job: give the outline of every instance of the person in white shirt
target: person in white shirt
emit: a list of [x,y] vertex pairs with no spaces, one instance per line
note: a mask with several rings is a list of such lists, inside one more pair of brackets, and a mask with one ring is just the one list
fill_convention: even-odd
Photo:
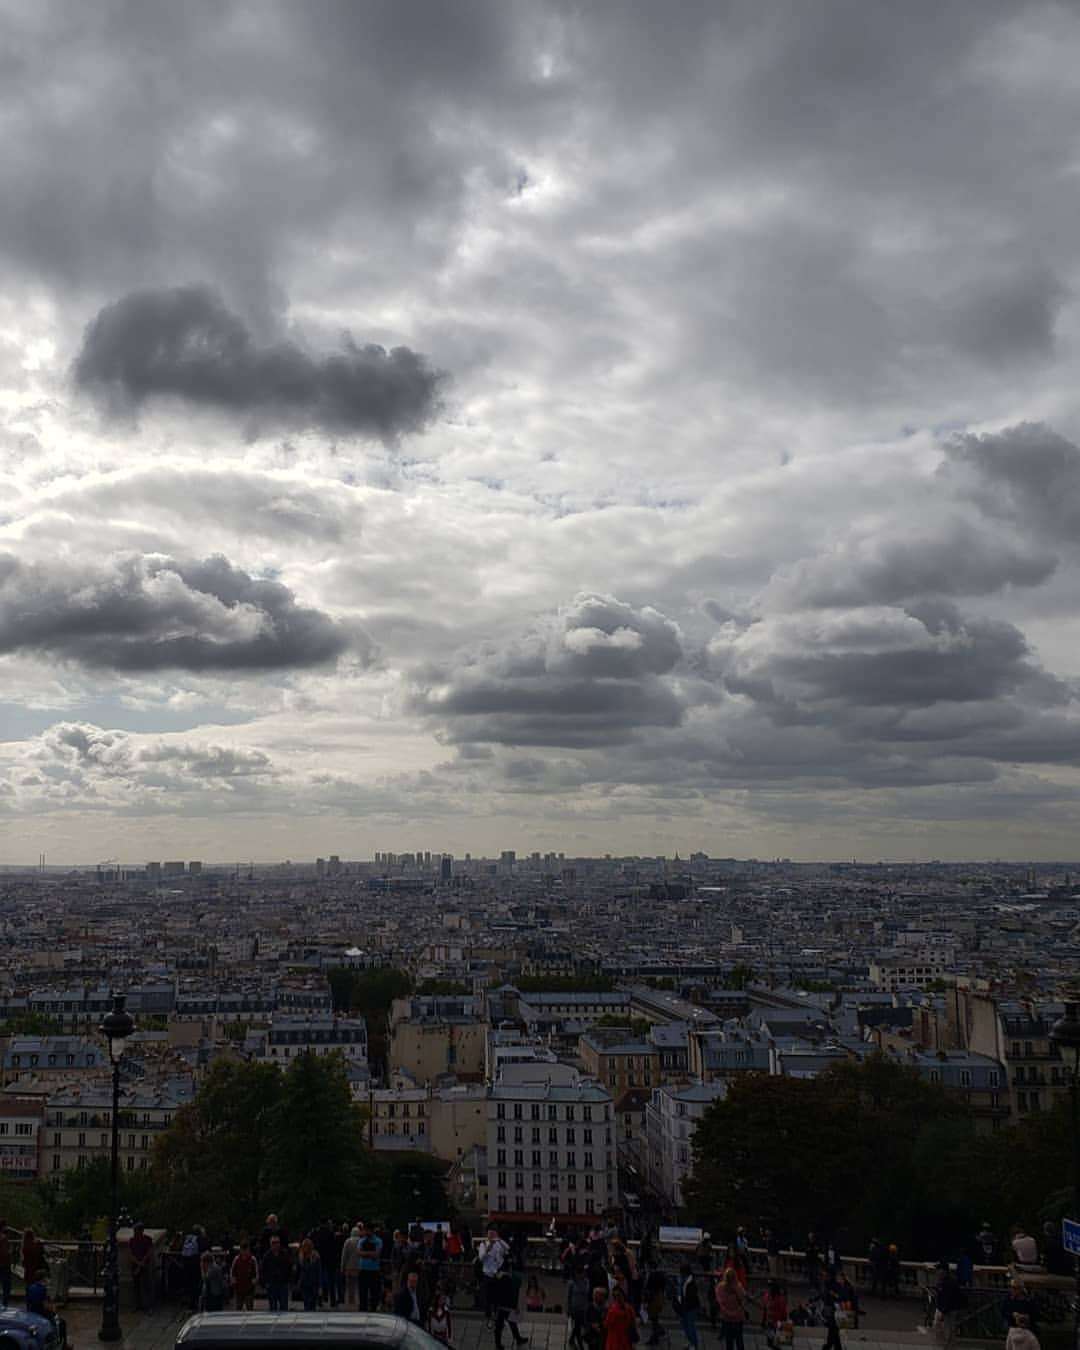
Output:
[[477,1250],[477,1259],[484,1282],[484,1297],[485,1315],[490,1320],[494,1316],[497,1306],[498,1281],[509,1253],[509,1245],[500,1238],[496,1228],[489,1227],[486,1239],[479,1244]]

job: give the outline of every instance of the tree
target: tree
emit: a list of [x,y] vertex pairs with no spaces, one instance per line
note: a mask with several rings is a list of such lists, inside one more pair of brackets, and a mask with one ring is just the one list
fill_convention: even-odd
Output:
[[[76,1237],[85,1226],[92,1229],[99,1220],[106,1219],[111,1211],[111,1161],[107,1156],[92,1157],[84,1166],[65,1171],[58,1191],[49,1187],[42,1213],[29,1222],[30,1227],[58,1236]],[[146,1171],[122,1172],[118,1175],[118,1199],[120,1207],[134,1216],[142,1216],[154,1203],[153,1187]],[[8,1210],[9,1221],[16,1222]]]
[[365,969],[339,968],[331,970],[328,975],[335,1011],[358,1014],[364,1017],[367,1030],[369,1063],[374,1073],[384,1072],[387,1047],[387,1019],[394,999],[407,996],[412,990],[412,982],[407,972],[388,966]]
[[405,1228],[416,1220],[436,1220],[448,1218],[450,1211],[444,1180],[449,1164],[422,1153],[408,1152],[393,1155],[389,1158],[384,1196],[376,1212],[387,1221],[388,1226]]
[[263,1222],[267,1190],[267,1156],[277,1108],[282,1098],[283,1076],[275,1065],[219,1059],[212,1063],[193,1101],[178,1111],[171,1127],[157,1142],[151,1173],[158,1195],[159,1219],[169,1227],[180,1228],[198,1221],[209,1229],[247,1232]]
[[728,990],[737,991],[744,990],[754,981],[755,973],[752,967],[744,963],[738,963],[724,976],[723,987]]
[[416,994],[424,996],[468,996],[472,991],[469,985],[461,981],[431,978],[423,981],[416,987]]
[[970,1231],[969,1195],[960,1187],[975,1143],[966,1111],[937,1085],[923,1080],[915,1069],[874,1054],[864,1061],[843,1060],[809,1081],[747,1074],[732,1080],[726,1098],[714,1104],[700,1122],[694,1138],[694,1170],[684,1189],[694,1218],[729,1231],[737,1224],[766,1224],[800,1242],[810,1230],[843,1242],[851,1250],[861,1251],[874,1233],[899,1242],[903,1249],[930,1257]]
[[381,1195],[383,1179],[380,1165],[364,1143],[365,1114],[352,1099],[346,1065],[340,1053],[323,1056],[307,1053],[291,1059],[283,1077],[281,1096],[275,1108],[267,1152],[268,1186],[273,1206],[288,1216],[289,1226],[305,1228],[330,1215],[367,1213]]

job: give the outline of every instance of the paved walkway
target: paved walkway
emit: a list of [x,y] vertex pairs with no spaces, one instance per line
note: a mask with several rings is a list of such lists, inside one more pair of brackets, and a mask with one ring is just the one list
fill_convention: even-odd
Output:
[[[933,1347],[933,1341],[916,1331],[918,1305],[912,1300],[889,1301],[867,1300],[867,1313],[859,1330],[842,1332],[843,1344],[863,1350],[898,1350],[904,1346]],[[165,1304],[151,1313],[122,1312],[123,1350],[171,1350],[177,1331],[189,1314],[175,1305]],[[529,1350],[564,1350],[566,1342],[566,1318],[561,1314],[520,1315],[521,1330],[529,1337]],[[69,1338],[78,1350],[86,1350],[96,1342],[100,1319],[100,1304],[72,1304],[63,1310],[68,1326]],[[479,1314],[456,1311],[454,1315],[454,1350],[495,1350],[492,1332]],[[795,1350],[816,1350],[824,1340],[824,1328],[796,1328]],[[669,1316],[661,1323],[667,1334],[661,1341],[662,1350],[685,1350],[685,1343],[676,1321]],[[723,1339],[709,1328],[707,1319],[699,1327],[701,1350],[722,1350]],[[746,1350],[765,1350],[764,1336],[748,1327],[745,1338]],[[505,1340],[506,1350],[514,1350],[509,1336]],[[644,1335],[639,1346],[647,1344]]]

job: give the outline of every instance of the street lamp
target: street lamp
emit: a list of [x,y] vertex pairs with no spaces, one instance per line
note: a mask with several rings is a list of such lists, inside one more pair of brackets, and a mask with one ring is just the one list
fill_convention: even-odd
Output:
[[[1074,999],[1065,1003],[1064,1015],[1049,1031],[1049,1038],[1061,1048],[1063,1058],[1071,1049],[1073,1059],[1070,1087],[1072,1123],[1073,1165],[1073,1212],[1071,1216],[1074,1221],[1080,1222],[1080,1002]],[[1074,1345],[1080,1350],[1080,1256],[1076,1256],[1076,1287],[1074,1301]]]
[[134,1029],[133,1017],[125,1010],[126,995],[113,993],[113,1008],[104,1018],[98,1030],[106,1038],[112,1070],[111,1194],[109,1234],[103,1280],[103,1297],[102,1320],[98,1335],[101,1341],[117,1341],[122,1335],[119,1319],[120,1291],[119,1287],[118,1216],[120,1063],[128,1038]]

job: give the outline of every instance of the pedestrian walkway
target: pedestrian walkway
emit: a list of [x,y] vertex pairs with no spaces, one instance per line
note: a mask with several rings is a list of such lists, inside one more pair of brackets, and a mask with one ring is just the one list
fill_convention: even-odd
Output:
[[[859,1350],[901,1350],[905,1346],[917,1345],[927,1350],[928,1338],[916,1330],[917,1311],[910,1300],[891,1302],[874,1300],[859,1330],[842,1332],[843,1343]],[[122,1312],[123,1350],[171,1350],[177,1331],[190,1314],[176,1305],[167,1304],[149,1312]],[[564,1350],[568,1323],[562,1313],[521,1314],[520,1323],[523,1333],[529,1337],[528,1350]],[[454,1350],[494,1350],[493,1331],[480,1314],[454,1311]],[[101,1304],[71,1305],[64,1309],[70,1339],[78,1350],[88,1350],[92,1343],[96,1344]],[[661,1350],[685,1350],[685,1342],[675,1319],[668,1316],[662,1320]],[[824,1327],[795,1328],[795,1350],[816,1350],[825,1339]],[[723,1338],[710,1328],[706,1319],[699,1326],[700,1350],[722,1350]],[[764,1335],[748,1324],[745,1336],[746,1350],[765,1350]],[[506,1350],[514,1350],[508,1333],[504,1342]],[[645,1347],[647,1331],[639,1345]]]

